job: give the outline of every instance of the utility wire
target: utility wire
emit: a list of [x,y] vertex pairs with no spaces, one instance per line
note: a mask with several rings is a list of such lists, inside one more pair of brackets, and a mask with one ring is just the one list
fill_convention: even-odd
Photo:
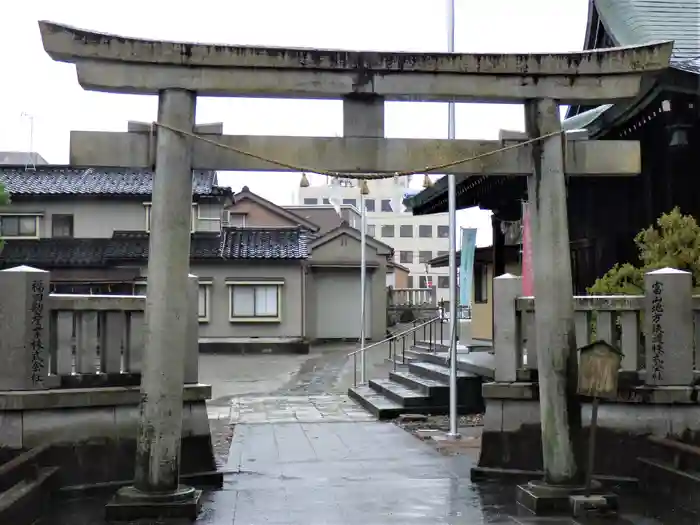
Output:
[[260,155],[231,146],[194,133],[154,121],[153,125],[209,144],[230,151],[258,160],[279,166],[296,172],[313,173],[339,178],[362,180],[374,180],[422,174],[444,170],[462,164],[481,159],[538,142],[551,137],[565,133],[563,129],[521,142],[514,143],[494,150],[437,165],[429,166],[419,169],[386,173],[352,173],[331,171],[304,166],[298,166],[274,159],[267,158]]

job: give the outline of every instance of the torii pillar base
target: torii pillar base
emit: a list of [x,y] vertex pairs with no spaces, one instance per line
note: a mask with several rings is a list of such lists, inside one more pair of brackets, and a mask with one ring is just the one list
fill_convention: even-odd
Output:
[[617,496],[604,491],[599,482],[593,481],[589,497],[585,495],[585,486],[561,486],[548,484],[543,481],[532,481],[517,487],[516,500],[518,504],[536,515],[572,515],[579,516],[590,510],[594,509],[599,512],[614,513],[617,509]]
[[202,491],[186,486],[180,486],[176,491],[165,493],[145,493],[132,486],[121,488],[114,497],[106,506],[106,521],[111,522],[129,522],[141,519],[183,519],[195,521],[201,509],[201,497]]

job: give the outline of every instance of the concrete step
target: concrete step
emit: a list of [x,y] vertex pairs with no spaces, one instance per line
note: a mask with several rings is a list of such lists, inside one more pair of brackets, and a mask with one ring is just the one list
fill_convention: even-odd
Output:
[[51,494],[50,482],[59,471],[59,467],[44,467],[39,469],[35,476],[20,481],[0,494],[0,523],[16,525],[29,525],[35,523],[47,509]]
[[389,376],[392,381],[405,385],[407,387],[420,392],[433,398],[444,391],[448,396],[449,392],[449,385],[445,382],[419,376],[408,371],[397,371],[395,372],[390,372]]
[[369,381],[369,385],[373,390],[381,394],[390,400],[405,408],[426,407],[431,404],[430,396],[401,384],[390,379],[377,379]]
[[348,391],[348,396],[369,412],[379,419],[391,419],[397,417],[403,413],[406,413],[406,409],[397,403],[393,402],[383,395],[366,385],[359,385],[361,386],[350,387]]
[[668,505],[697,515],[700,511],[700,502],[697,497],[700,490],[700,473],[678,469],[673,463],[654,459],[640,457],[637,460],[639,464],[639,480],[642,490],[655,498],[664,498]]
[[[457,365],[458,370],[471,373],[493,379],[494,375],[495,358],[494,355],[488,352],[472,352],[458,354]],[[423,361],[449,367],[448,352],[419,352],[414,361]]]
[[[425,361],[416,361],[408,364],[408,371],[418,376],[443,382],[448,384],[450,375],[450,370],[445,364],[441,364]],[[468,379],[477,378],[478,376],[474,374],[460,370],[457,370],[457,376],[458,384],[461,380]]]
[[[464,414],[479,413],[483,413],[484,409],[484,403],[481,390],[482,384],[482,377],[478,375],[460,370],[457,370],[457,402],[460,407],[460,413]],[[408,372],[420,378],[428,379],[449,385],[449,381],[450,371],[448,367],[434,363],[422,361],[408,364]],[[444,401],[444,390],[437,390],[436,393],[437,398],[433,400],[436,405],[449,402],[449,389],[446,394],[448,398]]]

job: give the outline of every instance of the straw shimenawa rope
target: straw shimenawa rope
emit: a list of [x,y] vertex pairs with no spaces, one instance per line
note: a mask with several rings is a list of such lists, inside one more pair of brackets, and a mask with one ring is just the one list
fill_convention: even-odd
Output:
[[298,166],[282,161],[265,157],[225,144],[216,141],[206,137],[161,123],[154,122],[153,125],[209,144],[227,150],[258,160],[279,166],[297,172],[317,174],[348,179],[369,180],[384,179],[443,171],[458,165],[482,159],[500,153],[532,144],[557,135],[563,134],[565,130],[560,130],[520,142],[512,144],[490,151],[444,163],[411,170],[386,173],[353,173],[332,171],[306,166]]

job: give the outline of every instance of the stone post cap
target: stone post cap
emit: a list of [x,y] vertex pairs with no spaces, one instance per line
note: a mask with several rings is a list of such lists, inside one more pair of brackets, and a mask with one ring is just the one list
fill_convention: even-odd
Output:
[[0,271],[5,272],[26,272],[45,273],[49,273],[48,271],[28,266],[24,265],[21,265],[16,267],[0,270]]
[[506,273],[494,278],[494,280],[498,280],[515,279],[519,279],[523,278],[521,276],[517,276],[509,273]]
[[649,272],[646,272],[646,275],[690,275],[690,272],[682,270],[681,270],[668,267],[660,269]]

